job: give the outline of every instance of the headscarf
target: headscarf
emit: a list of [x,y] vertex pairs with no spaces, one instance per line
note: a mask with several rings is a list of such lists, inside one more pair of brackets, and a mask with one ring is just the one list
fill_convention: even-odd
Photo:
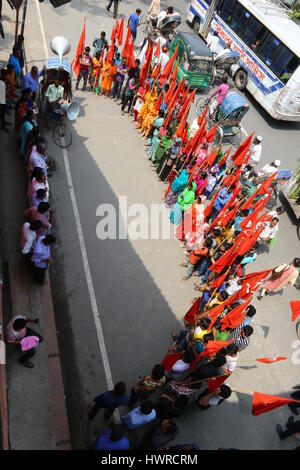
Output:
[[182,196],[179,196],[178,201],[179,204],[182,210],[184,211],[190,207],[193,203],[195,200],[196,182],[192,182],[192,189],[189,189],[189,186],[184,190]]
[[185,187],[188,182],[188,177],[187,170],[185,169],[181,171],[181,172],[178,176],[173,182],[171,188],[174,192],[181,192]]

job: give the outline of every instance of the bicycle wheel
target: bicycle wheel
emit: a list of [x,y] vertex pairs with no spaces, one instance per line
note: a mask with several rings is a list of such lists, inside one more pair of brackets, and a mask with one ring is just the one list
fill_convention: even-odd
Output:
[[58,146],[62,148],[66,148],[70,146],[72,142],[72,134],[70,129],[63,123],[59,123],[54,127],[53,131],[53,135],[54,141]]
[[148,30],[148,20],[146,15],[143,15],[140,20],[140,24],[142,25],[142,30],[143,32],[147,32]]
[[197,101],[195,109],[197,114],[200,115],[202,114],[207,105],[207,98],[202,96],[200,96]]

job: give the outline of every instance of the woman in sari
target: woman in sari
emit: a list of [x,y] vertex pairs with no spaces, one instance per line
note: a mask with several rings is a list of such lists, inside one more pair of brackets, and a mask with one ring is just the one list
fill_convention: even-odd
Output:
[[258,299],[261,300],[266,293],[267,295],[271,292],[277,292],[285,288],[289,285],[294,285],[299,274],[298,268],[300,268],[300,258],[295,258],[289,266],[285,263],[280,265],[272,271],[270,278],[262,284],[262,289]]
[[149,107],[148,112],[143,122],[142,129],[141,127],[141,131],[142,137],[143,135],[145,139],[148,139],[151,129],[155,119],[158,114],[158,110],[157,112],[156,107],[155,101],[153,101],[149,103]]
[[158,146],[154,155],[155,163],[153,164],[157,167],[156,168],[157,173],[159,173],[164,160],[166,157],[167,152],[170,147],[172,143],[172,136],[170,130],[167,130],[166,135],[163,135],[161,138],[159,146]]
[[89,78],[89,83],[91,86],[93,90],[98,89],[99,81],[101,70],[103,66],[103,60],[101,57],[101,52],[97,51],[95,56],[92,61],[92,69]]
[[32,109],[33,105],[32,98],[33,94],[31,88],[26,88],[19,99],[16,104],[15,111],[15,130],[18,134],[19,132],[22,120],[25,115],[29,109]]
[[151,99],[151,90],[150,90],[146,92],[145,97],[144,103],[141,108],[139,114],[137,127],[136,125],[137,130],[138,128],[142,128],[143,122],[147,115],[149,103]]
[[178,226],[176,230],[176,238],[182,241],[187,240],[191,243],[192,242],[194,243],[197,235],[199,234],[199,227],[203,228],[204,220],[204,212],[206,197],[204,196],[198,196],[195,201],[184,213],[184,217]]
[[159,143],[159,140],[158,135],[164,121],[164,111],[160,110],[157,117],[154,120],[152,127],[150,131],[148,140],[145,144],[145,145],[150,147],[149,148],[147,152],[150,157],[152,157]]
[[186,169],[183,169],[177,177],[176,177],[171,186],[171,188],[167,195],[165,199],[166,206],[169,208],[173,208],[178,199],[179,194],[183,191],[186,186],[188,182],[188,173]]
[[170,214],[170,220],[174,225],[178,225],[180,222],[185,211],[192,205],[195,200],[195,196],[196,184],[195,182],[190,182],[187,187],[180,195],[177,202],[173,208]]
[[172,144],[170,148],[167,153],[167,157],[163,165],[159,174],[159,178],[164,182],[167,178],[172,168],[178,157],[180,149],[181,143],[181,138],[179,137],[174,137],[173,140]]
[[28,110],[25,116],[23,117],[22,122],[20,128],[20,135],[21,141],[20,148],[20,152],[23,157],[25,157],[26,151],[26,142],[28,133],[31,131],[36,124],[35,119],[35,114],[33,110]]
[[142,107],[144,102],[146,90],[142,84],[138,90],[137,98],[134,107],[134,117],[133,122],[136,122],[138,118],[139,113]]
[[104,92],[106,97],[108,97],[110,91],[114,80],[117,73],[117,68],[115,64],[115,60],[114,58],[112,64],[108,63],[106,63],[102,69],[102,75],[101,92],[100,94],[101,96]]

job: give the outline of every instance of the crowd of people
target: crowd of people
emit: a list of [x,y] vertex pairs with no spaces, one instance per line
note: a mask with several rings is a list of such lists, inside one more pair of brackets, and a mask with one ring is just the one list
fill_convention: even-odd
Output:
[[[141,44],[138,59],[130,55],[130,46],[135,39],[140,9],[129,20],[127,38],[122,53],[118,50],[117,43],[119,23],[115,24],[110,45],[104,31],[93,41],[94,57],[90,55],[90,48],[86,46],[79,60],[79,70],[76,89],[83,79],[83,91],[90,82],[92,92],[119,101],[123,115],[126,108],[145,143],[145,154],[158,178],[165,183],[164,198],[166,206],[170,209],[170,222],[176,226],[176,236],[184,251],[186,272],[182,280],[187,281],[194,276],[196,296],[184,317],[184,328],[178,332],[170,332],[171,343],[160,363],[155,365],[149,375],[143,375],[132,388],[128,397],[125,382],[118,382],[113,389],[97,396],[88,408],[89,419],[93,419],[101,408],[105,409],[104,419],[109,420],[117,407],[127,405],[130,411],[121,417],[121,423],[113,424],[98,437],[93,448],[97,450],[127,450],[131,444],[124,432],[151,425],[138,444],[139,448],[146,450],[167,449],[199,449],[198,444],[194,443],[168,447],[180,431],[175,419],[184,415],[188,407],[194,404],[200,412],[220,405],[231,396],[230,377],[234,372],[241,354],[249,346],[254,330],[252,323],[256,310],[251,302],[256,291],[261,288],[258,299],[295,283],[300,265],[300,257],[261,272],[247,273],[249,264],[253,264],[261,252],[272,249],[284,209],[267,210],[267,205],[272,193],[272,184],[281,163],[278,159],[259,169],[262,147],[262,137],[250,135],[235,151],[213,147],[216,126],[209,127],[206,110],[189,124],[188,117],[195,94],[184,81],[176,82],[176,51],[170,55],[165,39],[159,35],[155,42],[149,35]],[[49,203],[49,165],[46,140],[40,135],[34,99],[41,73],[34,66],[24,78],[21,64],[23,39],[19,36],[6,69],[1,70],[1,80],[5,88],[5,113],[1,103],[1,117],[15,104],[15,129],[20,139],[20,153],[24,163],[28,184],[28,205],[22,230],[21,250],[35,281],[42,285],[50,262],[50,246],[56,241],[52,233],[52,210]],[[24,317],[13,317],[8,328],[8,336],[11,342],[20,342],[33,332],[25,325],[29,320]],[[48,103],[60,104],[64,90],[57,80],[47,90]],[[210,98],[224,99],[228,90],[227,84],[211,94]],[[33,367],[30,353],[21,357],[20,363],[27,367]],[[20,99],[14,103],[16,85],[22,88]],[[2,120],[3,130],[7,129],[4,116]]]
[[[249,346],[254,330],[252,324],[256,309],[251,303],[256,291],[260,288],[259,300],[269,293],[278,291],[295,283],[300,265],[300,257],[264,271],[247,274],[247,267],[255,261],[260,253],[271,250],[276,240],[280,218],[285,210],[280,206],[273,210],[267,209],[272,192],[272,183],[282,162],[277,159],[259,168],[262,151],[262,136],[249,136],[234,153],[231,149],[213,148],[215,126],[208,127],[207,110],[189,124],[188,117],[194,95],[183,81],[177,84],[175,54],[168,54],[167,46],[159,36],[155,42],[149,35],[139,46],[139,54],[133,67],[124,47],[121,54],[115,45],[113,60],[107,60],[110,47],[103,32],[94,41],[94,58],[89,58],[91,90],[120,102],[122,115],[127,108],[138,131],[144,140],[146,156],[157,177],[166,184],[164,195],[165,204],[170,210],[170,222],[176,226],[176,236],[183,248],[186,259],[182,264],[187,270],[182,280],[187,281],[194,276],[197,295],[184,318],[185,327],[180,332],[172,332],[167,354],[160,364],[156,364],[149,376],[143,376],[132,388],[128,398],[125,383],[119,382],[114,389],[96,397],[87,410],[92,420],[101,408],[106,409],[104,419],[108,420],[118,406],[128,405],[130,411],[121,418],[121,423],[111,425],[96,440],[94,448],[99,450],[128,449],[131,443],[124,433],[152,423],[138,445],[147,450],[174,448],[198,448],[197,444],[169,447],[169,443],[180,431],[174,419],[184,415],[188,406],[194,402],[201,411],[220,404],[231,396],[231,388],[227,381],[237,366],[240,355]],[[220,105],[226,97],[229,87],[225,78],[222,83],[210,96],[210,100],[216,98],[216,106]],[[102,78],[96,73],[95,67],[100,67]],[[84,55],[88,55],[91,49],[86,49]]]

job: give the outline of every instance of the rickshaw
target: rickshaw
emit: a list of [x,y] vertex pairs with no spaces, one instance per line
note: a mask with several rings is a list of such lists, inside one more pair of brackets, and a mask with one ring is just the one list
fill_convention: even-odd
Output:
[[201,91],[210,86],[212,80],[213,66],[213,54],[198,34],[187,32],[179,32],[173,41],[171,47],[170,55],[173,54],[178,44],[178,51],[177,55],[179,59],[179,63],[177,75],[177,81],[180,82],[185,78],[187,84],[192,88],[196,88]]
[[53,138],[56,144],[63,148],[70,146],[72,139],[72,133],[68,126],[66,125],[67,119],[71,121],[75,120],[79,113],[79,105],[73,101],[72,80],[72,70],[68,60],[61,56],[69,51],[69,44],[66,38],[61,37],[57,37],[52,40],[50,47],[60,57],[52,57],[48,58],[43,70],[43,78],[40,82],[37,97],[37,102],[40,112],[46,103],[45,96],[48,86],[52,84],[57,80],[64,89],[64,103],[60,105],[56,105],[52,110],[52,114],[55,118],[56,124],[53,129]]
[[244,98],[236,92],[229,92],[226,97],[222,105],[217,107],[218,108],[213,107],[210,99],[206,97],[199,100],[198,102],[197,111],[201,115],[208,104],[208,117],[212,125],[218,123],[214,139],[214,145],[218,146],[222,143],[228,143],[237,147],[240,144],[242,135],[241,122],[243,118],[249,109],[249,106]]
[[150,16],[144,15],[141,17],[140,24],[143,25],[143,31],[152,35],[155,40],[159,33],[169,41],[172,41],[176,33],[176,29],[180,25],[182,20],[181,16],[179,12],[175,12],[171,15],[167,15],[162,21],[160,29],[153,25],[153,21]]

